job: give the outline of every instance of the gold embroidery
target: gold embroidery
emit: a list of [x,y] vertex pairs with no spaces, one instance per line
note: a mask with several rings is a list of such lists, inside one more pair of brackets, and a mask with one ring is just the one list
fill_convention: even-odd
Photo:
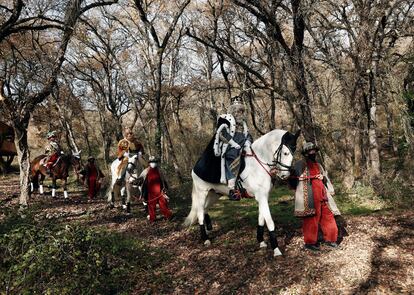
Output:
[[[304,208],[304,212],[305,212],[309,211],[308,196],[308,182],[305,177],[305,180],[303,182],[303,192]],[[306,167],[303,174],[301,175],[308,175],[308,168]]]

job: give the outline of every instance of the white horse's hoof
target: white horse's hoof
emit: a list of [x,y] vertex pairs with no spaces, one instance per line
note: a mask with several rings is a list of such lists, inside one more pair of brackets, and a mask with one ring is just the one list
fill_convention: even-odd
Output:
[[260,241],[259,247],[262,248],[266,248],[267,246],[266,242],[262,241],[261,243]]
[[278,247],[274,249],[274,256],[273,254],[274,257],[281,256],[282,256],[282,254]]
[[123,204],[122,207],[123,210],[126,210],[127,208],[127,206]]
[[211,241],[210,240],[206,240],[204,243],[205,246],[210,246],[211,245]]

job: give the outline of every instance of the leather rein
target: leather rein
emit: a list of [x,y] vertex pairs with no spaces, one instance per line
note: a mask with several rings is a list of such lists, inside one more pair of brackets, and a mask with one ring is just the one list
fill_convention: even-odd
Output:
[[[281,154],[283,146],[287,147],[293,156],[293,152],[291,148],[283,143],[281,143],[274,153],[273,155],[273,159],[272,163],[268,163],[264,162],[261,160],[259,158],[252,148],[251,146],[250,148],[251,150],[251,154],[245,154],[246,157],[254,157],[256,160],[272,179],[276,177],[276,173],[279,171],[290,171],[290,170],[292,166],[290,166],[286,165],[281,162]],[[269,170],[264,166],[266,165],[271,169]],[[278,166],[280,166],[283,168],[278,168]]]

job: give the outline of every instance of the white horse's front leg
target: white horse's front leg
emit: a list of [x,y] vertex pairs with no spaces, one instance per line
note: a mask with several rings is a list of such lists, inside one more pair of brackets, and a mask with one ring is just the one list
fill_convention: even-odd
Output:
[[64,198],[65,200],[68,199],[67,184],[67,179],[62,180],[64,181],[64,186],[63,184],[64,192]]
[[258,224],[257,231],[257,240],[259,243],[259,247],[262,248],[266,248],[267,246],[266,242],[264,240],[264,226],[265,220],[263,215],[261,214],[260,207],[259,208]]
[[121,187],[120,191],[121,197],[122,209],[126,210],[127,209],[126,200],[126,183]]
[[259,209],[260,211],[259,215],[263,213],[263,218],[265,219],[267,227],[269,231],[269,238],[271,246],[272,249],[274,253],[274,257],[282,255],[281,251],[278,247],[276,236],[274,229],[275,229],[274,223],[272,218],[271,215],[267,199],[268,198],[264,197],[259,199]]
[[107,202],[111,204],[115,203],[114,202],[114,197],[113,192],[114,186],[114,182],[112,182],[110,188],[110,189],[107,195]]

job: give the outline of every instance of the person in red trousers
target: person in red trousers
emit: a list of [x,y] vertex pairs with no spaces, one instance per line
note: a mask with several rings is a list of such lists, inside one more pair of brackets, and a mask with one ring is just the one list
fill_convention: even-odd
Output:
[[104,178],[104,175],[100,169],[97,165],[94,157],[89,157],[88,159],[88,163],[85,165],[84,170],[80,173],[83,175],[84,181],[88,188],[88,199],[91,200],[95,198],[100,189],[101,185],[101,179]]
[[289,183],[291,187],[296,189],[295,194],[295,216],[303,218],[303,229],[305,248],[314,251],[319,251],[318,231],[320,227],[323,234],[323,240],[326,245],[334,248],[338,247],[337,241],[338,235],[338,230],[334,215],[341,215],[332,197],[334,190],[325,170],[320,163],[316,162],[316,156],[319,149],[314,143],[306,142],[303,148],[302,154],[306,158],[296,163],[289,179]]
[[161,212],[165,219],[169,220],[172,216],[172,212],[168,207],[168,202],[169,200],[165,192],[168,188],[167,182],[160,171],[157,164],[157,160],[153,156],[149,158],[149,167],[144,170],[139,177],[145,178],[142,187],[142,194],[145,200],[147,200],[148,206],[149,221],[154,222],[156,218],[156,205],[158,204]]

